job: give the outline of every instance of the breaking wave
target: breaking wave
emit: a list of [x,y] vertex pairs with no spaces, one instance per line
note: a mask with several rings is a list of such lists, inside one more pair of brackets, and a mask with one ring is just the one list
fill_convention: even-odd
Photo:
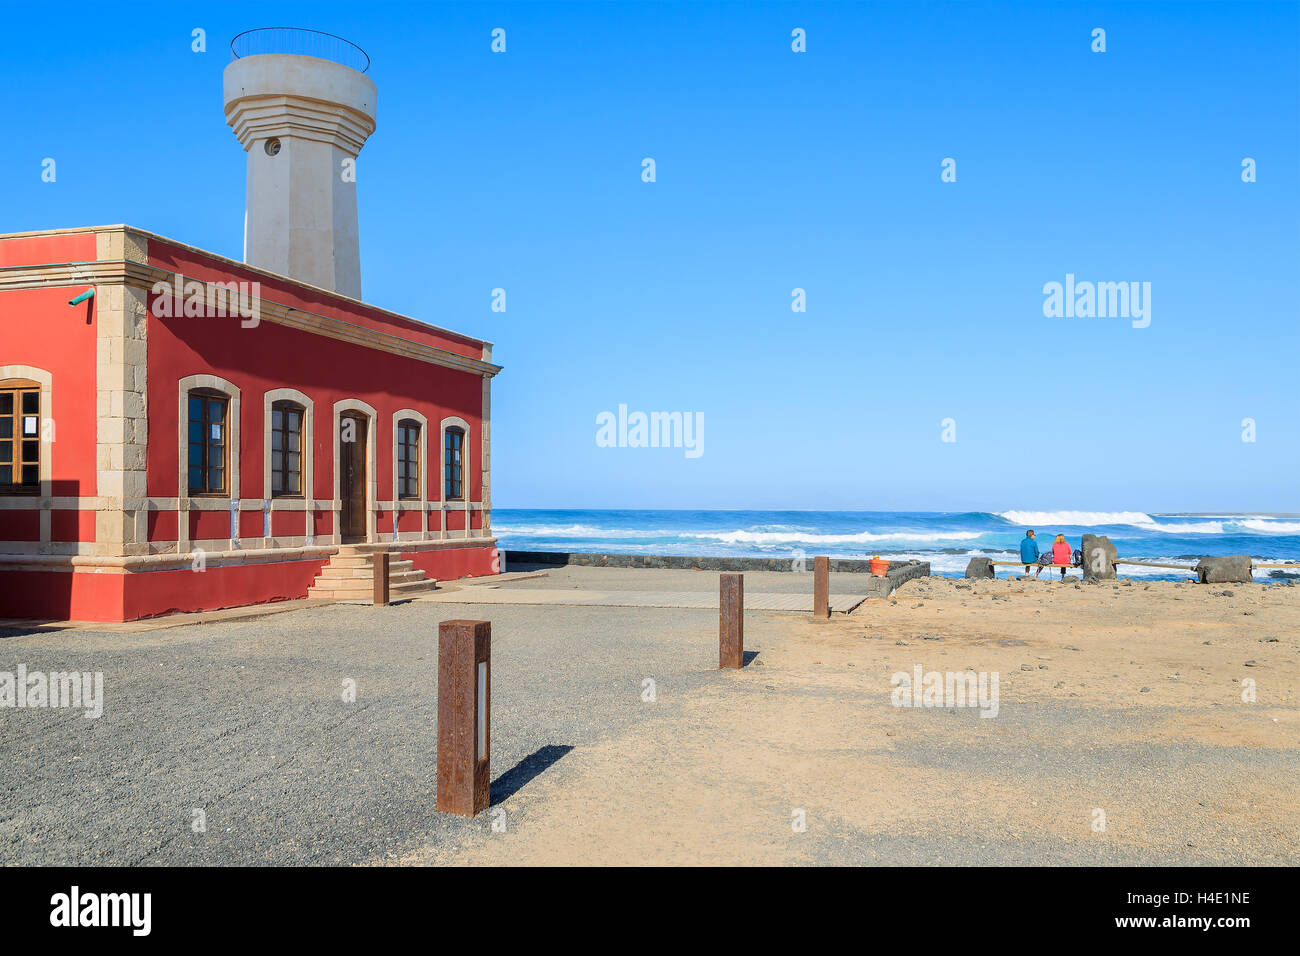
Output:
[[1290,522],[1265,519],[1246,519],[1235,523],[1243,528],[1260,533],[1279,534],[1300,534],[1300,522]]
[[1155,523],[1155,519],[1143,512],[1128,511],[1122,512],[1054,511],[1008,511],[995,514],[1000,517],[1014,524],[1030,526],[1038,525],[1051,526],[1087,527],[1105,525],[1130,525],[1134,526],[1151,525]]
[[982,532],[959,532],[955,531],[933,532],[860,532],[844,534],[822,534],[792,530],[775,532],[741,531],[719,532],[696,532],[684,533],[682,537],[705,540],[714,540],[729,544],[779,544],[795,542],[817,544],[837,544],[870,543],[888,541],[910,541],[925,542],[973,540],[982,536]]

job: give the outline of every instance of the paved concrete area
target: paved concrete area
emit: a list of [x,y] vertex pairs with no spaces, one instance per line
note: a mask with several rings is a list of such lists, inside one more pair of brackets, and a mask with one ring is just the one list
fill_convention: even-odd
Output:
[[[474,602],[484,605],[549,605],[717,609],[718,595],[687,591],[672,591],[524,589],[502,588],[475,588]],[[812,595],[758,592],[745,594],[746,611],[794,612],[812,613]],[[858,606],[867,596],[838,594],[832,592],[830,596],[831,613],[847,613]],[[465,599],[463,592],[430,593],[420,600],[442,603],[462,603]]]
[[[474,601],[487,605],[552,605],[718,609],[718,572],[677,569],[655,569],[649,573],[656,582],[662,580],[667,587],[648,590],[641,587],[647,580],[645,569],[565,566],[542,572],[525,572],[461,582],[448,582],[448,589],[424,596],[420,599],[444,603],[467,600],[459,588],[474,588]],[[812,573],[745,572],[745,610],[812,613]],[[866,575],[851,573],[830,574],[830,605],[832,613],[849,614],[867,598]]]
[[[650,589],[718,595],[719,572],[687,569],[647,569],[577,566],[550,567],[511,565],[509,575],[444,582],[449,586],[488,586],[517,577],[512,586],[530,589],[646,590]],[[812,594],[813,585],[812,562],[809,558],[807,572],[799,573],[762,571],[744,573],[746,593]],[[867,575],[844,572],[829,575],[831,593],[852,594],[865,592],[862,584]]]

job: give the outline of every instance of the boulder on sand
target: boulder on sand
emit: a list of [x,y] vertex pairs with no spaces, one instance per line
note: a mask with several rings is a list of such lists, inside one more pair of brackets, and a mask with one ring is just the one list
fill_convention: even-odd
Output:
[[981,557],[974,557],[969,562],[965,574],[965,578],[991,578],[995,577],[995,570],[991,558]]
[[1246,555],[1203,557],[1193,569],[1197,574],[1200,583],[1249,583],[1253,581],[1251,556]]
[[1083,534],[1081,540],[1082,566],[1084,581],[1092,581],[1116,578],[1115,560],[1117,555],[1115,547],[1106,536],[1097,536],[1090,534]]

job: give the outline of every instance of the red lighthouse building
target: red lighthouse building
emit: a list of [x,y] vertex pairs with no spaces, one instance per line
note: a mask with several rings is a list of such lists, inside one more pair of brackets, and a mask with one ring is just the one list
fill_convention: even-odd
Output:
[[431,586],[428,581],[493,573],[495,551],[490,522],[490,384],[497,371],[488,343],[367,305],[360,298],[355,182],[347,170],[375,125],[375,89],[359,66],[316,45],[311,56],[274,52],[238,56],[226,71],[226,115],[249,156],[246,262],[239,262],[123,225],[0,235],[0,617],[112,621],[305,597],[348,599],[366,595],[373,552],[392,551],[395,595]]

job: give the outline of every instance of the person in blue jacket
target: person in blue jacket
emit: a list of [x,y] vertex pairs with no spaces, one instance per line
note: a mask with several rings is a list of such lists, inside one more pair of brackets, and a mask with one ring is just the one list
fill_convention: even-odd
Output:
[[1020,554],[1021,560],[1025,565],[1025,573],[1027,577],[1031,564],[1037,567],[1035,579],[1041,575],[1042,566],[1038,565],[1039,551],[1034,530],[1030,529],[1020,543]]

